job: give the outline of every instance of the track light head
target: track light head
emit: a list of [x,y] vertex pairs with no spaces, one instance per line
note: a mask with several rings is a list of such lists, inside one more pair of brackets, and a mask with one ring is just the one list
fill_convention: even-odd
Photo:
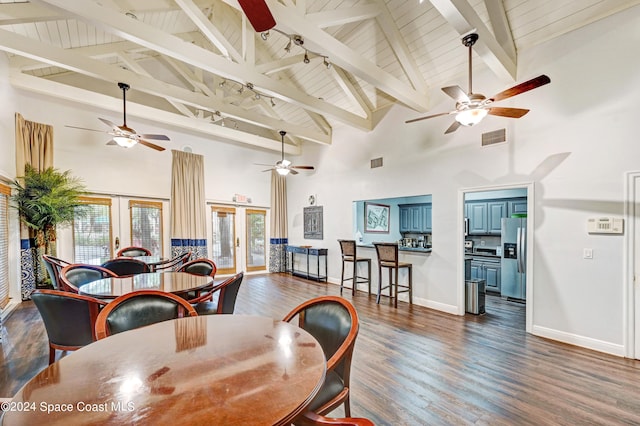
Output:
[[261,35],[262,40],[266,41],[269,37],[270,34],[269,31],[264,31],[266,32],[262,32]]
[[331,64],[328,60],[327,57],[323,57],[323,63],[327,69],[331,68]]
[[305,51],[304,60],[302,61],[306,64],[310,63],[310,60],[308,56],[308,52]]
[[285,48],[285,50],[288,54],[289,53],[291,49],[292,43],[291,39],[289,39],[289,41]]
[[293,37],[293,41],[296,45],[301,46],[303,46],[304,42],[304,38],[302,36],[298,35],[294,35]]

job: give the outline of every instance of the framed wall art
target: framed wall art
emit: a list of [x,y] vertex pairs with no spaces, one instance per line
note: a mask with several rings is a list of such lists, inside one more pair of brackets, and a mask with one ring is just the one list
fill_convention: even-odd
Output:
[[323,206],[313,206],[311,207],[304,207],[303,210],[304,232],[304,239],[323,239]]
[[376,203],[365,203],[364,231],[368,233],[389,233],[389,224],[390,206]]

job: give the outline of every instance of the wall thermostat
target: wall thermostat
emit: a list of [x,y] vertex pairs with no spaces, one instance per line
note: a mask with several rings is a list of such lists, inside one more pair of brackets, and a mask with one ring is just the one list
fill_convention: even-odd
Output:
[[311,206],[315,205],[316,201],[316,199],[314,195],[310,195],[308,199],[308,201]]
[[601,217],[599,218],[588,218],[587,229],[589,233],[616,234],[623,234],[624,221],[623,219],[611,217]]

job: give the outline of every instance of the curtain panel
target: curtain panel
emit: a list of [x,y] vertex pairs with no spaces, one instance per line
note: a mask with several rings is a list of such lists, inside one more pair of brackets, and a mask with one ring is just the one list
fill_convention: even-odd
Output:
[[171,210],[171,253],[172,257],[191,251],[193,258],[207,257],[206,232],[206,210],[204,172],[204,158],[200,155],[176,150],[172,150]]
[[286,246],[288,242],[287,207],[286,180],[285,176],[280,175],[272,169],[271,178],[271,234],[269,250],[269,272],[282,272],[286,271]]
[[[53,126],[26,120],[20,114],[16,112],[15,120],[16,164],[16,176],[20,179],[25,173],[25,168],[28,164],[38,171],[53,167]],[[37,260],[38,253],[35,243],[26,226],[21,224],[20,234],[21,238],[21,249],[20,253],[21,269],[21,295],[23,300],[28,300],[31,294],[36,287],[35,268],[40,264]]]

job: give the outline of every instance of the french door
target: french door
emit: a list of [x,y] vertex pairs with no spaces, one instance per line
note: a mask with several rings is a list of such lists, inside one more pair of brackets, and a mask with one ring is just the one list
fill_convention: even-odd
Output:
[[168,251],[169,238],[165,231],[168,227],[168,215],[163,214],[164,210],[168,208],[168,202],[161,200],[140,199],[133,197],[116,196],[106,197],[96,196],[82,198],[83,207],[78,210],[70,230],[60,233],[60,245],[59,249],[62,258],[78,263],[100,264],[109,259],[115,257],[118,250],[124,247],[135,245],[147,248],[155,255],[164,256]]
[[220,275],[237,273],[241,270],[252,271],[266,270],[266,260],[267,222],[266,218],[267,211],[263,209],[248,209],[243,207],[211,205],[210,235],[212,259],[216,264]]

